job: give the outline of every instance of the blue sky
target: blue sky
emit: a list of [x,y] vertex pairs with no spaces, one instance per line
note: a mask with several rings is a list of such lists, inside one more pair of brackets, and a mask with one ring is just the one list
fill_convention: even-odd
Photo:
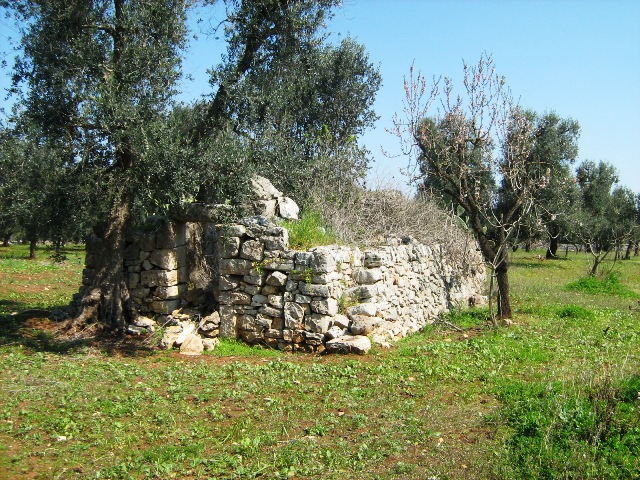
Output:
[[[404,181],[399,169],[407,167],[407,158],[387,158],[380,153],[381,147],[390,152],[398,152],[398,140],[384,129],[392,126],[393,113],[402,111],[403,79],[412,63],[428,77],[443,75],[460,80],[462,73],[462,60],[475,64],[484,51],[492,53],[498,73],[506,77],[507,84],[523,106],[539,112],[555,111],[559,116],[577,119],[581,126],[579,159],[605,160],[617,167],[621,183],[640,193],[640,6],[640,0],[474,0],[345,0],[345,5],[337,11],[328,28],[334,41],[348,34],[366,46],[371,61],[379,67],[384,81],[373,106],[380,117],[374,129],[360,139],[373,153],[376,160],[371,176]],[[194,76],[194,81],[184,80],[181,99],[188,101],[210,91],[205,69],[218,63],[224,44],[202,33],[190,49],[184,66],[185,72]],[[5,19],[0,21],[0,51],[6,51],[6,37],[12,33]],[[6,86],[8,70],[3,67],[0,85]]]

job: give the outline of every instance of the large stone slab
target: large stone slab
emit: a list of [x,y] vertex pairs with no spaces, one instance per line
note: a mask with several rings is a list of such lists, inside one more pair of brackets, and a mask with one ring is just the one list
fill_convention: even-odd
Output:
[[367,336],[358,336],[344,335],[332,340],[327,341],[325,345],[327,353],[352,354],[366,354],[371,348],[371,342]]

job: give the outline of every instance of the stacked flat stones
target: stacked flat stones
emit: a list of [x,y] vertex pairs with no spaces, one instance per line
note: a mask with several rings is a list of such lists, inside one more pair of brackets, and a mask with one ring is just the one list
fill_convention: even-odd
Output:
[[400,338],[434,320],[439,313],[474,297],[474,303],[483,286],[485,275],[481,260],[477,257],[477,265],[467,276],[455,271],[447,262],[440,247],[435,249],[411,241],[364,251],[342,246],[315,247],[306,253],[288,250],[288,231],[263,217],[252,217],[222,230],[219,250],[221,254],[219,292],[220,336],[241,339],[249,343],[259,343],[284,350],[325,351],[365,353],[370,347],[369,337],[381,344]]

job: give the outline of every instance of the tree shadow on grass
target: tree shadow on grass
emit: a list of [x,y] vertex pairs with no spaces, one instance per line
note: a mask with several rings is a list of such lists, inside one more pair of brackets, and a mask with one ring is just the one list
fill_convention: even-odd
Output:
[[110,356],[149,356],[157,351],[149,343],[148,338],[124,336],[102,331],[98,328],[98,324],[91,325],[81,331],[69,331],[67,320],[59,321],[51,319],[51,312],[57,309],[63,309],[66,305],[57,306],[50,310],[30,308],[25,304],[9,300],[0,300],[0,346],[14,346],[19,345],[34,351],[64,354],[73,354],[89,348],[94,348]]

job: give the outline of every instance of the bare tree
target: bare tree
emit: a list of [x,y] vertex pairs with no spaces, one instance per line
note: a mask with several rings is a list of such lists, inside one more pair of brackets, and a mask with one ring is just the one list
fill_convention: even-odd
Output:
[[509,296],[508,270],[509,266],[508,245],[516,235],[519,225],[532,212],[535,199],[541,190],[547,187],[551,174],[544,158],[530,155],[536,143],[535,115],[520,108],[506,87],[504,78],[496,73],[492,57],[485,52],[476,65],[463,64],[464,95],[454,96],[454,82],[449,78],[435,78],[430,82],[412,67],[409,79],[405,79],[404,118],[394,117],[394,132],[400,139],[404,154],[410,155],[410,171],[419,186],[439,194],[456,208],[461,210],[465,221],[477,239],[482,253],[492,272],[491,287],[495,278],[498,289],[497,319],[507,320],[513,315]]

